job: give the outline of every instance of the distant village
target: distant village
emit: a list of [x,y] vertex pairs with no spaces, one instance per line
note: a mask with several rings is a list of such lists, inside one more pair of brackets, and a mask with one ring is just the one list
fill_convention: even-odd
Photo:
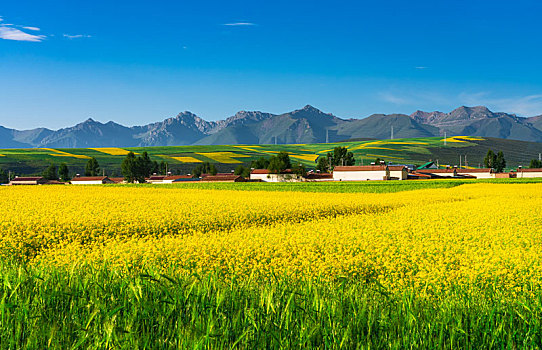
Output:
[[520,166],[513,170],[504,171],[506,164],[502,152],[495,154],[490,150],[484,160],[485,168],[477,168],[462,166],[438,166],[436,162],[430,161],[420,166],[409,164],[394,164],[378,159],[368,165],[355,165],[353,154],[343,147],[338,147],[325,156],[320,156],[317,160],[316,169],[307,170],[303,164],[292,164],[287,152],[281,152],[269,158],[261,158],[252,162],[249,169],[240,164],[236,169],[226,173],[218,173],[213,163],[198,164],[191,174],[181,175],[173,175],[167,169],[167,163],[158,164],[152,161],[145,152],[137,157],[131,152],[122,163],[123,177],[99,176],[100,168],[95,158],[88,161],[84,176],[77,174],[69,179],[69,171],[64,164],[57,170],[53,164],[45,171],[43,176],[19,176],[9,179],[8,185],[52,185],[56,184],[89,185],[134,183],[167,184],[194,182],[311,182],[334,181],[373,181],[451,179],[538,178],[542,178],[542,160],[532,160],[529,167]]

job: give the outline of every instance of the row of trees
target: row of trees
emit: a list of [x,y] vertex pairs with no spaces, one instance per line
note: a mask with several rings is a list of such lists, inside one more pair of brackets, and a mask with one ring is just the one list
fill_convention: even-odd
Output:
[[322,172],[328,172],[332,171],[335,166],[350,166],[355,164],[355,161],[353,153],[348,151],[347,147],[339,147],[334,147],[333,152],[328,152],[326,156],[319,156],[317,164],[316,169]]
[[500,151],[496,154],[490,149],[486,155],[484,159],[484,164],[486,168],[491,168],[495,170],[497,172],[503,172],[506,166],[506,162],[503,151]]

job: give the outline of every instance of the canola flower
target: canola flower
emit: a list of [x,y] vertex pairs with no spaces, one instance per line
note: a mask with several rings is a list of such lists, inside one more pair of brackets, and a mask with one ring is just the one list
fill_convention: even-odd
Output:
[[227,152],[200,152],[202,153],[197,152],[196,154],[203,156],[204,156],[215,161],[219,163],[233,164],[238,163],[242,163],[242,162],[234,158],[250,157],[248,155],[240,154],[241,153]]
[[[99,152],[104,153],[109,155],[120,156],[127,155],[130,151],[120,148],[88,148],[90,149]],[[134,154],[139,154],[137,153],[136,153]]]
[[281,276],[304,279],[311,277],[322,279],[348,278],[374,282],[393,293],[412,287],[429,293],[452,289],[458,286],[475,286],[495,285],[512,293],[532,293],[542,285],[542,184],[487,184],[477,183],[445,189],[430,189],[388,194],[304,193],[204,190],[146,187],[21,187],[1,188],[0,193],[11,205],[1,209],[0,230],[0,254],[3,259],[16,258],[39,264],[68,267],[80,264],[110,264],[120,269],[146,267],[168,270],[173,266],[181,274],[217,272],[242,278]]

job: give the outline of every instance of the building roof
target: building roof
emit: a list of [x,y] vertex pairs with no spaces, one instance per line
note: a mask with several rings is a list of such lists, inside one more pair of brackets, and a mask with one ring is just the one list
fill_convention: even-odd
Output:
[[456,172],[457,169],[453,168],[448,168],[450,169],[417,169],[416,172],[427,173],[437,173],[435,174],[442,173],[452,173]]
[[457,171],[457,173],[492,173],[492,169],[490,168],[476,168],[474,169],[456,169]]
[[109,177],[109,180],[113,181],[115,183],[120,183],[124,182],[124,178],[122,177]]
[[388,168],[391,171],[402,171],[403,169],[407,169],[407,167],[403,165],[389,165]]
[[44,180],[44,178],[42,177],[17,177],[11,180],[12,181],[35,181]]
[[[267,169],[253,169],[251,172],[251,174],[270,174],[271,172]],[[285,170],[280,173],[282,174],[290,174],[292,173],[291,169],[285,169]]]
[[162,180],[163,180],[168,176],[164,175],[153,175],[149,177],[148,180],[154,181],[159,180],[157,181]]
[[174,180],[183,179],[187,179],[194,178],[190,175],[170,175],[172,176],[167,176],[162,180]]
[[227,175],[209,175],[202,179],[202,181],[244,181],[244,179],[242,176],[238,175],[233,175],[229,174]]
[[542,172],[542,168],[518,168],[517,172]]
[[387,167],[386,165],[371,165],[367,166],[336,166],[333,171],[385,171]]
[[106,176],[96,176],[92,177],[88,176],[90,177],[76,177],[71,180],[72,182],[75,181],[103,181],[104,179],[108,179],[108,177]]
[[311,179],[331,179],[333,178],[333,174],[329,173],[308,173],[305,178],[310,180]]

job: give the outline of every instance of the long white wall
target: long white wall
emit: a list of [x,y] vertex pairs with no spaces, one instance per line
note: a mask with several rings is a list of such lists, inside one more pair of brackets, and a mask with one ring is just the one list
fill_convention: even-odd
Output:
[[383,180],[386,175],[386,171],[380,170],[375,171],[333,171],[333,179],[336,181],[355,181],[376,180]]

